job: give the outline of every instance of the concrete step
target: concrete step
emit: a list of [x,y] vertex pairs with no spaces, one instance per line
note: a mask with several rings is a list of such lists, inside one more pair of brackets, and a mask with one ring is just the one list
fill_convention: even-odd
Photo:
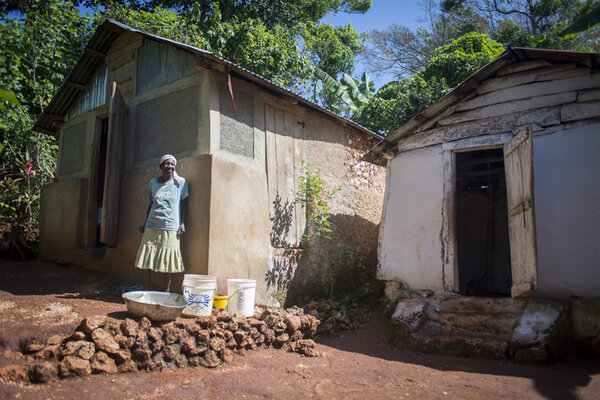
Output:
[[506,298],[499,297],[495,298],[485,297],[461,296],[449,293],[443,293],[441,294],[432,296],[429,300],[429,304],[440,311],[459,312],[475,313],[473,312],[499,314],[497,313],[520,315],[523,311],[527,304],[527,300],[522,299]]
[[415,296],[399,302],[392,316],[394,327],[395,343],[400,346],[424,352],[440,353],[461,356],[470,356],[488,358],[502,358],[511,357],[521,362],[537,363],[560,357],[567,353],[570,341],[569,336],[569,317],[568,306],[558,301],[547,299],[525,299],[464,297],[451,293],[440,293],[429,297]]
[[449,331],[455,330],[464,333],[472,332],[477,333],[502,334],[511,334],[519,320],[521,313],[517,314],[500,312],[458,311],[439,311],[429,306],[427,312],[428,323],[435,323],[438,330]]
[[[465,333],[461,331],[456,331],[429,329],[425,328],[417,332],[412,333],[406,347],[426,353],[433,353],[450,355],[455,356],[497,359],[507,358],[508,354],[510,335],[504,335],[481,333]],[[396,345],[403,346],[402,342]]]

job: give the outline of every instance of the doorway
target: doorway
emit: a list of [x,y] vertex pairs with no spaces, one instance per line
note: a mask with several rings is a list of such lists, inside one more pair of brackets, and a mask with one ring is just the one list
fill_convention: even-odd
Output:
[[94,189],[95,195],[92,204],[94,208],[93,213],[95,217],[94,221],[95,233],[95,237],[92,243],[94,243],[96,247],[102,247],[106,245],[100,241],[100,234],[102,226],[102,215],[104,203],[104,195],[106,175],[107,152],[108,140],[108,118],[99,119],[99,129],[100,129],[98,141],[99,145],[97,152],[97,159],[94,180]]
[[468,296],[507,297],[511,295],[512,279],[505,166],[503,148],[498,148],[460,152],[456,152],[456,227],[459,294]]

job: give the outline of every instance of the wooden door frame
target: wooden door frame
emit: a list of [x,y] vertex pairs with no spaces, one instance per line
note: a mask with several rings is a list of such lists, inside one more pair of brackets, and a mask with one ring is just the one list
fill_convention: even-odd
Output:
[[459,276],[458,271],[457,248],[456,205],[456,153],[482,150],[498,148],[503,148],[504,145],[512,140],[514,134],[508,133],[502,133],[502,134],[482,136],[464,139],[451,142],[447,142],[442,145],[444,176],[444,199],[442,209],[443,217],[441,235],[443,262],[443,280],[444,290],[451,292],[459,292]]

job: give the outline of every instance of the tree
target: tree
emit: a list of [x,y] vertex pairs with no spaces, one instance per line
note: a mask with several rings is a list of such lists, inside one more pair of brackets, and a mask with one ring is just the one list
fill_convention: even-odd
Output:
[[63,81],[66,74],[76,61],[90,32],[87,19],[80,16],[72,4],[54,0],[31,0],[21,5],[21,14],[0,14],[0,41],[3,45],[0,55],[0,87],[15,94],[15,101],[3,105],[3,116],[0,122],[0,140],[4,149],[0,154],[0,202],[1,222],[24,231],[26,239],[34,239],[39,209],[39,193],[42,185],[54,177],[57,144],[55,138],[32,130],[33,125]]
[[589,31],[600,25],[600,6],[597,6],[588,12],[580,16],[570,25],[563,31],[559,34],[562,39],[568,39]]
[[283,86],[305,94],[311,93],[314,100],[327,105],[331,102],[330,96],[313,76],[311,63],[336,78],[344,73],[351,73],[354,67],[355,54],[363,50],[362,38],[351,26],[333,27],[329,24],[321,24],[317,22],[324,14],[333,10],[363,12],[370,7],[371,1],[320,0],[316,1],[222,1],[209,2],[203,1],[192,3],[168,3],[174,7],[179,7],[179,12],[156,5],[151,12],[128,8],[115,1],[106,4],[103,11],[98,8],[97,21],[107,16],[139,29],[205,49],[267,78]]
[[454,13],[441,12],[435,0],[424,0],[423,9],[425,15],[424,24],[414,32],[405,26],[393,24],[385,30],[374,30],[367,33],[367,44],[366,59],[371,71],[384,71],[391,72],[401,79],[416,73],[425,67],[436,49],[469,32],[476,31],[482,33],[487,33],[487,20],[483,17],[466,8],[456,9]]
[[[573,0],[443,0],[440,5],[443,12],[451,14],[465,10],[471,10],[489,18],[490,36],[505,45],[524,45],[532,47],[578,50],[591,50],[598,49],[597,43],[590,43],[592,38],[598,39],[596,35],[590,35],[567,41],[559,39],[560,34],[578,15],[590,11],[593,6],[593,1]],[[508,43],[504,40],[514,40]]]
[[369,65],[369,72],[384,71],[394,73],[399,80],[416,73],[426,66],[435,49],[469,32],[476,32],[489,35],[492,39],[506,46],[537,47],[586,51],[600,51],[600,32],[593,31],[568,40],[560,40],[561,32],[578,15],[592,10],[594,1],[574,0],[443,0],[437,3],[433,0],[425,0],[423,6],[425,23],[415,31],[401,25],[392,25],[385,30],[374,30],[367,34],[366,60]]
[[314,72],[315,76],[322,81],[324,89],[328,93],[331,100],[330,110],[342,114],[347,114],[351,112],[356,112],[361,108],[367,105],[369,101],[373,96],[373,85],[367,73],[363,73],[362,79],[360,81],[347,74],[344,75],[340,82],[336,80],[319,68],[315,67]]
[[473,73],[503,52],[504,48],[498,43],[492,40],[488,36],[473,32],[465,35],[435,50],[434,54],[425,67],[416,74],[399,81],[391,82],[381,88],[366,106],[355,113],[352,119],[373,130],[385,134],[389,134],[432,104],[439,98],[448,92]]
[[[317,81],[313,74],[312,62],[325,68],[336,77],[353,69],[355,52],[362,50],[362,39],[351,26],[335,28],[317,23],[328,12],[365,12],[371,5],[371,0],[216,0],[212,1],[162,0],[77,0],[73,3],[57,0],[9,0],[0,4],[0,39],[2,46],[0,58],[0,105],[3,109],[0,124],[0,208],[3,222],[24,228],[29,238],[33,239],[39,211],[39,193],[42,185],[54,177],[57,147],[56,138],[32,131],[33,124],[51,99],[82,52],[94,28],[109,17],[142,30],[205,49],[291,89],[312,91]],[[79,14],[74,5],[86,5],[95,7],[94,23]],[[16,102],[9,102],[10,93],[14,93]]]

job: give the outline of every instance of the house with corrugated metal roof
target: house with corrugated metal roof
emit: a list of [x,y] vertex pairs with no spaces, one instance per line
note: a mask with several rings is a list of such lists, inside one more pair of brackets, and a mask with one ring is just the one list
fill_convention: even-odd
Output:
[[[474,350],[492,342],[483,325],[468,319],[488,308],[490,328],[494,333],[504,328],[507,342],[539,322],[540,332],[532,338],[543,338],[552,327],[535,319],[542,314],[524,314],[521,308],[530,302],[515,300],[544,298],[567,299],[571,296],[586,299],[573,305],[574,314],[592,316],[597,321],[598,313],[592,300],[600,297],[599,253],[600,207],[600,55],[579,52],[518,48],[509,49],[374,147],[363,159],[388,168],[379,249],[379,275],[389,286],[424,293],[441,293],[441,297],[423,304],[431,311],[424,329],[443,329],[444,321],[463,321],[454,337],[482,334],[475,343]],[[600,339],[600,327],[596,324],[586,332],[576,330],[586,324],[573,322],[576,340]],[[470,296],[476,299],[474,313],[458,318]],[[448,299],[462,307],[446,309],[451,314],[441,315]],[[495,348],[501,354],[505,354],[507,346]],[[549,311],[546,315],[559,316],[559,312]],[[463,295],[462,301],[450,295]],[[505,297],[507,301],[491,300]]]
[[[284,287],[292,276],[303,276],[307,284],[316,278],[323,281],[325,274],[302,274],[296,251],[306,228],[306,210],[294,203],[302,161],[312,171],[319,171],[326,187],[342,187],[341,195],[332,200],[331,210],[339,239],[374,261],[383,193],[384,169],[360,160],[367,150],[382,138],[369,130],[212,53],[134,29],[109,19],[99,26],[76,65],[36,123],[35,129],[61,138],[56,181],[43,187],[41,197],[40,242],[42,256],[117,273],[128,278],[138,278],[133,264],[141,236],[137,230],[145,219],[148,181],[159,174],[158,163],[162,154],[169,153],[178,158],[177,172],[187,180],[190,191],[187,231],[182,238],[182,252],[187,273],[216,275],[222,288],[228,278],[256,278],[258,302],[269,302],[269,294]],[[352,227],[352,234],[341,235],[346,227]]]

